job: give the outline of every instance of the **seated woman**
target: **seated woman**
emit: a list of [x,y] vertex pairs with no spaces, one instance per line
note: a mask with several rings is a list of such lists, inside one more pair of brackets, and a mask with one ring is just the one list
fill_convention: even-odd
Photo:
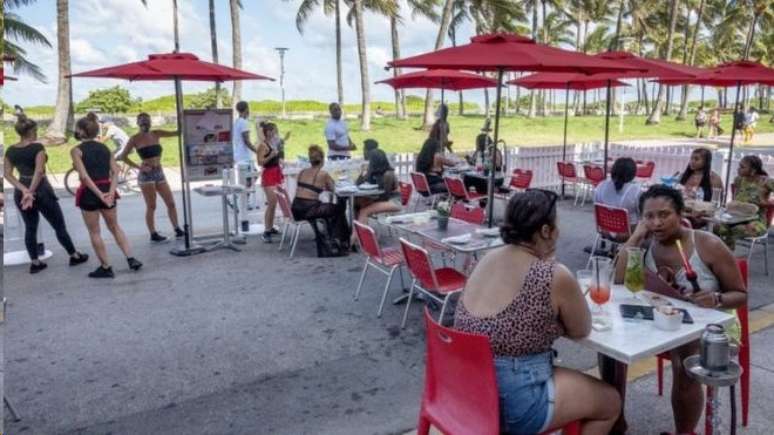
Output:
[[618,393],[610,386],[592,377],[574,370],[553,366],[551,346],[558,337],[581,338],[589,334],[591,326],[590,311],[578,284],[569,270],[554,259],[559,234],[555,192],[533,190],[515,194],[508,203],[501,235],[507,245],[491,251],[478,264],[469,278],[456,309],[454,326],[461,331],[485,335],[489,338],[494,355],[500,402],[501,431],[516,434],[534,434],[561,427],[572,421],[583,420],[583,434],[607,434],[620,413],[621,403]]
[[382,195],[372,198],[366,197],[358,198],[356,202],[357,214],[357,221],[361,223],[366,224],[370,216],[379,213],[397,212],[402,210],[398,185],[394,170],[391,166],[386,154],[380,149],[375,149],[370,152],[369,157],[368,168],[365,175],[357,180],[357,185],[364,182],[377,185],[379,189],[385,191]]
[[[713,201],[713,189],[723,189],[723,184],[722,180],[718,174],[711,170],[712,162],[712,155],[710,150],[705,148],[698,148],[693,151],[688,165],[680,178],[679,183],[683,186],[685,199],[695,199],[701,201]],[[696,215],[686,216],[694,228],[702,228],[706,223]]]
[[443,177],[444,166],[453,166],[455,162],[445,157],[441,149],[440,142],[432,137],[429,137],[424,143],[417,157],[415,167],[416,171],[425,175],[427,179],[431,193],[446,193],[447,189],[444,182]]
[[763,235],[767,232],[770,223],[766,221],[767,217],[767,208],[770,207],[769,198],[774,190],[774,179],[768,177],[767,173],[763,168],[761,159],[755,155],[747,155],[740,160],[738,168],[738,176],[734,179],[735,193],[735,201],[753,204],[759,207],[757,219],[748,223],[733,226],[721,225],[716,226],[715,231],[731,250],[735,249],[736,240],[747,237],[758,237]]
[[627,156],[616,160],[613,165],[611,171],[610,178],[604,181],[597,186],[595,190],[594,202],[612,207],[625,209],[628,213],[629,223],[633,229],[637,224],[639,220],[639,202],[641,191],[641,185],[634,181],[637,169],[635,161]]
[[[317,145],[310,145],[308,155],[311,167],[301,171],[298,175],[296,195],[290,207],[295,220],[309,220],[316,236],[317,252],[319,257],[347,255],[351,232],[346,217],[346,201],[342,200],[335,204],[321,201],[320,194],[324,192],[334,193],[335,187],[335,182],[329,174],[322,169],[325,160],[322,148]],[[325,223],[325,234],[315,224],[315,219],[323,219]]]
[[[486,175],[490,169],[487,164],[492,153],[493,140],[485,133],[480,133],[476,139],[476,149],[473,154],[466,158],[469,164],[476,166],[481,165]],[[480,177],[463,176],[463,179],[466,189],[470,190],[471,187],[474,187],[478,193],[486,193],[488,188],[488,182]],[[496,154],[494,162],[496,174],[502,172],[503,158],[502,151],[498,149]],[[504,181],[504,177],[498,175],[495,180],[495,187],[501,187]]]
[[[646,249],[645,264],[649,274],[657,274],[664,282],[683,294],[685,298],[699,306],[709,308],[734,308],[744,304],[747,299],[744,284],[732,253],[719,238],[708,232],[686,228],[681,225],[681,215],[684,205],[681,193],[665,185],[655,185],[641,196],[640,205],[641,220],[631,238],[625,243],[624,247],[642,247]],[[687,375],[681,362],[688,356],[700,353],[698,340],[672,350],[671,355],[673,376],[672,401],[676,433],[683,434],[692,433],[702,414],[704,398],[701,385]],[[693,293],[692,286],[685,276],[680,254],[676,246],[675,240],[680,240],[690,264],[698,275],[699,293]],[[619,283],[623,281],[627,259],[626,249],[620,249],[615,279]]]

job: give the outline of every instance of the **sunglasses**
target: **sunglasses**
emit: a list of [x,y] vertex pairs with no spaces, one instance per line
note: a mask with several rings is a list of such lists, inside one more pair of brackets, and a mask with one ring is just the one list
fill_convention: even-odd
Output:
[[525,192],[539,192],[543,194],[550,202],[549,206],[547,210],[541,218],[540,221],[542,221],[548,218],[554,209],[559,196],[556,192],[550,190],[535,188],[528,188]]

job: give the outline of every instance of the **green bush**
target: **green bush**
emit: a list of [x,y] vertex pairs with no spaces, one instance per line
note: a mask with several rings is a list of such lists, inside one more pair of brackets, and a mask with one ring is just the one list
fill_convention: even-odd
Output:
[[135,104],[140,100],[133,101],[128,90],[119,86],[109,88],[93,90],[89,92],[88,97],[80,102],[76,106],[76,111],[81,112],[97,109],[102,112],[113,113],[125,113]]

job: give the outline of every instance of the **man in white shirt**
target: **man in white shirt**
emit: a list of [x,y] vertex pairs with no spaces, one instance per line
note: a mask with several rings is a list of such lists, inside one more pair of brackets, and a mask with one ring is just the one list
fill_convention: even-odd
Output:
[[246,214],[247,210],[254,209],[254,200],[252,190],[254,178],[247,175],[255,172],[256,168],[253,156],[256,152],[256,148],[252,143],[250,139],[250,129],[248,120],[249,114],[249,107],[246,101],[241,101],[236,104],[238,116],[234,122],[232,134],[232,139],[234,154],[234,163],[239,175],[241,183],[247,188],[245,192],[240,195],[240,209],[239,207],[241,226],[243,232],[249,231],[249,221]]
[[342,115],[342,110],[338,103],[333,102],[329,106],[330,118],[327,123],[325,129],[325,136],[328,146],[328,158],[331,160],[343,160],[352,158],[350,152],[356,149],[356,145],[353,143],[348,134],[348,129],[345,121],[341,119]]
[[116,147],[115,155],[120,155],[129,140],[129,137],[127,133],[112,122],[103,118],[99,118],[100,127],[105,130],[99,138],[100,142],[104,143],[108,140],[112,140]]

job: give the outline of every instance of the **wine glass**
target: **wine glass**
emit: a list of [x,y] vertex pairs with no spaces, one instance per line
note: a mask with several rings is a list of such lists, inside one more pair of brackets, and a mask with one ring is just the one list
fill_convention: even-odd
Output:
[[626,249],[627,257],[627,261],[624,279],[624,286],[632,293],[633,299],[641,302],[642,300],[638,297],[637,293],[644,290],[645,279],[644,262],[644,252],[641,248],[635,247],[630,247]]
[[606,311],[602,306],[610,300],[611,294],[611,282],[612,260],[605,257],[592,257],[592,264],[589,288],[589,297],[594,303],[596,309],[592,309],[592,326],[597,330],[603,331],[611,328],[611,323]]

